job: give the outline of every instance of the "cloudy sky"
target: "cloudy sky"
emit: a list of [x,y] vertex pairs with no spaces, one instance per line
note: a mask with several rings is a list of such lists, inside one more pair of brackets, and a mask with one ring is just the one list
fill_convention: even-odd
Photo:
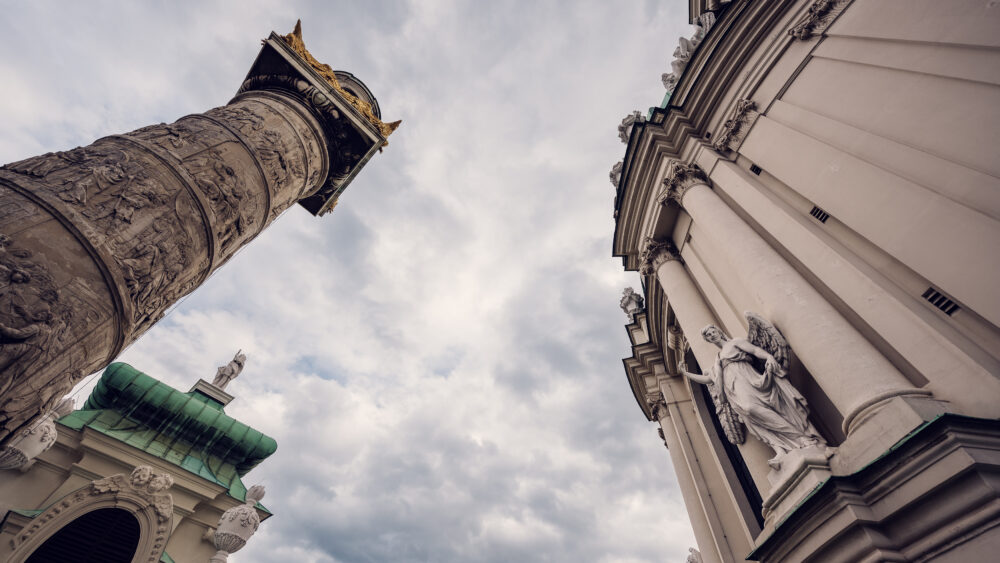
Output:
[[228,389],[238,397],[226,411],[276,438],[280,449],[246,479],[267,485],[265,503],[276,513],[232,562],[490,561],[682,562],[693,540],[666,450],[632,398],[620,359],[630,353],[618,301],[622,287],[639,283],[611,254],[613,192],[607,173],[624,152],[615,130],[625,113],[658,104],[664,92],[660,80],[679,35],[688,34],[686,1],[449,2],[432,0],[353,2],[0,2],[1,162],[90,143],[96,138],[224,105],[236,91],[268,31],[288,32],[302,17],[306,43],[317,58],[362,78],[379,100],[384,118],[404,123],[343,196],[335,212],[321,219],[292,208],[120,358],[185,391],[200,377],[208,378],[241,347],[249,356],[248,368]]

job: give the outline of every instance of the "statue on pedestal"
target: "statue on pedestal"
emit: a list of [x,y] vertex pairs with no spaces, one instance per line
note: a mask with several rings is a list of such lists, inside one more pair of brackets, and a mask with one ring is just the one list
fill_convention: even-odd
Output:
[[780,469],[780,459],[790,451],[815,446],[826,446],[825,440],[808,420],[807,402],[787,379],[789,346],[783,336],[772,324],[755,313],[745,312],[749,330],[747,338],[729,338],[715,325],[706,326],[701,332],[706,341],[716,344],[721,350],[708,374],[691,374],[682,362],[680,369],[689,378],[696,382],[708,385],[721,424],[729,441],[738,445],[745,441],[744,426],[756,437],[773,449],[776,455],[767,463],[776,470]]
[[240,374],[244,367],[247,359],[245,354],[240,350],[228,364],[217,369],[217,373],[212,383],[217,388],[222,389]]

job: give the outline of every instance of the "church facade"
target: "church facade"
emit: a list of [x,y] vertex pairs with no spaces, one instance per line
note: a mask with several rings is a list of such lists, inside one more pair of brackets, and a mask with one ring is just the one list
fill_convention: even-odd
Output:
[[974,561],[1000,549],[1000,499],[996,480],[1000,450],[1000,252],[1000,165],[994,155],[1000,138],[999,7],[969,0],[777,0],[773,2],[690,0],[690,16],[698,31],[679,42],[670,71],[662,77],[668,93],[660,107],[628,115],[618,129],[626,153],[610,174],[616,190],[613,254],[643,276],[643,296],[627,292],[622,301],[633,354],[623,361],[629,384],[645,417],[658,423],[680,485],[703,561]]

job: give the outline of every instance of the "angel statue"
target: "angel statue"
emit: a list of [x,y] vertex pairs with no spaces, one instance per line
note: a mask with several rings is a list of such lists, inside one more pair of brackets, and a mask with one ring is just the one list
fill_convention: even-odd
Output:
[[722,427],[729,441],[738,445],[745,441],[744,426],[757,438],[772,448],[776,455],[767,463],[776,470],[780,469],[780,460],[788,451],[815,446],[825,446],[826,442],[808,420],[807,402],[787,379],[789,346],[781,333],[769,322],[755,313],[745,312],[749,327],[747,338],[729,338],[716,326],[708,325],[701,332],[704,339],[715,344],[721,349],[711,370],[706,374],[691,374],[682,362],[679,369],[694,382],[708,385]]
[[224,390],[225,386],[238,376],[243,369],[247,359],[240,349],[233,359],[225,366],[220,366],[214,379],[212,385]]

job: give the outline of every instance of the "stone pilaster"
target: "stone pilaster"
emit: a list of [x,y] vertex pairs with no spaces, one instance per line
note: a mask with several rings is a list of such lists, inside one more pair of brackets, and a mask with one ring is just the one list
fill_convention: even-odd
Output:
[[167,309],[198,286],[291,205],[298,203],[317,216],[331,210],[339,195],[364,164],[386,141],[387,127],[377,119],[377,102],[352,75],[342,73],[344,86],[317,71],[299,36],[270,35],[236,97],[228,105],[124,134],[105,137],[85,147],[33,157],[0,168],[0,441],[49,408],[83,376],[104,366],[161,318]]

